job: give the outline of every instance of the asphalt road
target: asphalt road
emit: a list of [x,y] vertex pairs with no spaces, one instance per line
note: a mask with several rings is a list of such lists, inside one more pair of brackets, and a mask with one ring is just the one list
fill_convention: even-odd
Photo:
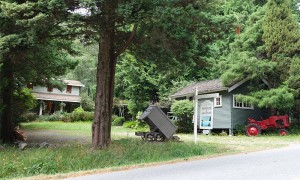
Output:
[[293,180],[297,179],[300,180],[300,145],[295,145],[284,148],[250,153],[245,154],[231,155],[207,159],[183,162],[173,164],[169,164],[150,167],[104,173],[71,178],[71,179],[90,180],[151,180],[157,179],[160,180],[211,180],[275,180],[279,179],[282,180]]

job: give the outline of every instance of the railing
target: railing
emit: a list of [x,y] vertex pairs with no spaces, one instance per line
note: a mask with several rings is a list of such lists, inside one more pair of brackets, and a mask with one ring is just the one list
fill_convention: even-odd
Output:
[[177,121],[178,119],[179,118],[172,113],[174,112],[167,112],[167,117],[172,121]]

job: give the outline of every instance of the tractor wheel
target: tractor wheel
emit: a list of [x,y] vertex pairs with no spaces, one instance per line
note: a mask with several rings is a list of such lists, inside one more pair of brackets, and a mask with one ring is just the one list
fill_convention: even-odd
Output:
[[146,141],[153,141],[154,139],[153,140],[153,135],[149,132],[145,134],[145,137]]
[[246,128],[246,135],[249,136],[256,136],[260,135],[261,131],[261,127],[256,124],[251,123],[247,125]]
[[285,129],[279,129],[278,133],[279,133],[280,136],[285,136],[289,134],[289,132]]

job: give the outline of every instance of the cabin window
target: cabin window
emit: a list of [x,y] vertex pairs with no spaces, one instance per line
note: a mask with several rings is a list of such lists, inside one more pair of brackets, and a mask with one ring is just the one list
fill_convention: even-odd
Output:
[[249,103],[251,102],[238,101],[237,98],[238,95],[233,95],[233,107],[235,108],[250,109],[254,109],[253,104]]
[[49,92],[53,92],[53,87],[49,86],[47,88],[48,93]]
[[214,100],[214,107],[221,107],[222,105],[222,96],[220,95],[219,97],[215,97]]
[[68,85],[67,86],[66,93],[72,93],[72,86]]
[[33,88],[33,84],[32,83],[28,83],[27,86],[27,88],[32,90]]

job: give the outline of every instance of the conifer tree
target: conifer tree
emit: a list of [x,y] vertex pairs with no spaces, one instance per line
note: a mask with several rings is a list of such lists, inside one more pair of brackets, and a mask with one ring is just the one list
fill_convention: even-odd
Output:
[[273,109],[273,113],[280,112],[285,112],[294,106],[294,100],[299,94],[299,87],[296,82],[299,78],[297,67],[299,67],[300,33],[300,28],[295,17],[292,13],[292,4],[290,0],[285,0],[281,1],[275,0],[269,0],[266,5],[251,16],[249,20],[245,31],[231,46],[231,51],[226,62],[220,65],[226,69],[222,76],[223,82],[228,85],[244,78],[247,78],[259,81],[263,78],[268,85],[268,89],[263,90],[253,87],[252,92],[247,96],[241,96],[246,100],[251,102],[261,107],[265,107]]
[[0,138],[5,142],[11,142],[15,141],[14,132],[15,121],[13,111],[13,94],[15,90],[22,87],[27,83],[41,84],[45,85],[50,83],[54,83],[53,79],[64,73],[69,68],[74,67],[75,63],[71,59],[70,55],[73,52],[70,41],[62,38],[57,38],[57,35],[63,34],[66,30],[62,23],[66,17],[67,9],[65,5],[62,1],[45,1],[41,0],[37,1],[10,0],[0,1],[0,61],[3,65],[0,74],[1,86],[0,97],[0,101],[3,105],[3,110],[0,119]]

